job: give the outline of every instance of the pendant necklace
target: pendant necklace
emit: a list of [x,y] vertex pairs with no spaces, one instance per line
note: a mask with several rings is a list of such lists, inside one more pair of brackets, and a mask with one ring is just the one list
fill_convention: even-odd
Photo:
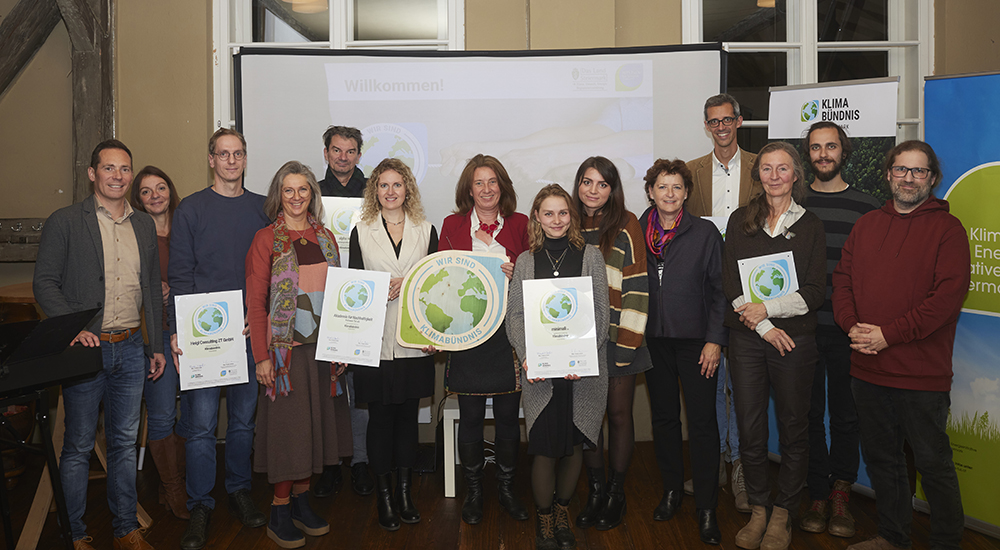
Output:
[[299,237],[299,241],[301,245],[305,245],[307,244],[307,240],[304,236],[304,231],[302,234],[298,231],[293,229],[293,230]]
[[553,259],[551,255],[547,249],[545,249],[545,253],[550,263],[553,270],[553,275],[558,278],[559,274],[559,268],[568,250],[568,246],[557,259]]

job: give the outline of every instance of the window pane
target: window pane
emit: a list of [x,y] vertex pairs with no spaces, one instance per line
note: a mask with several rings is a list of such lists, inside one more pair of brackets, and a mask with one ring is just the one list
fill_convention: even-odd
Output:
[[755,52],[753,53],[730,53],[727,58],[727,90],[740,102],[741,114],[745,120],[766,120],[768,116],[769,87],[787,85],[787,54],[783,52]]
[[438,39],[439,35],[439,13],[438,0],[354,0],[355,19],[354,32],[354,40]]
[[769,142],[768,137],[768,128],[744,128],[737,130],[737,142],[741,148],[747,151],[755,153],[759,152],[761,148]]
[[818,82],[824,82],[881,77],[888,76],[888,52],[819,52],[818,57]]
[[257,42],[277,42],[281,43],[298,42],[324,42],[329,40],[329,23],[328,0],[305,0],[301,2],[291,3],[280,0],[252,0],[252,41]]
[[[786,19],[785,0],[703,0],[703,41],[708,42],[786,42]],[[770,5],[775,7],[760,7],[764,5]]]
[[822,42],[843,41],[883,41],[888,39],[888,25],[887,21],[888,5],[888,0],[819,0],[817,4],[818,16],[818,40]]

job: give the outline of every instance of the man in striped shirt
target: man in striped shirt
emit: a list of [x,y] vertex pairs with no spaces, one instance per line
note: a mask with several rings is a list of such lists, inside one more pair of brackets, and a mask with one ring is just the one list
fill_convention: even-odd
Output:
[[[881,206],[875,198],[849,185],[842,177],[842,169],[854,149],[843,128],[831,121],[814,123],[807,132],[804,147],[815,177],[803,205],[822,220],[826,234],[827,252],[827,284],[826,299],[818,313],[817,342],[820,358],[816,365],[809,422],[809,466],[807,482],[812,503],[809,510],[801,517],[800,526],[803,531],[818,533],[826,531],[837,537],[852,537],[855,533],[854,520],[847,508],[851,487],[856,480],[859,466],[859,442],[858,419],[852,394],[850,371],[851,341],[834,320],[831,300],[833,271],[841,258],[841,250],[855,223],[862,215]],[[830,417],[830,444],[828,449],[824,418],[828,404]]]

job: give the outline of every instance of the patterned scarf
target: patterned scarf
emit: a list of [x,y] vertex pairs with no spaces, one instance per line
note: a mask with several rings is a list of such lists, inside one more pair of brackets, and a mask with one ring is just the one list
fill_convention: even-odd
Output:
[[647,247],[656,257],[661,258],[664,251],[676,234],[680,222],[684,213],[683,209],[680,210],[673,224],[670,228],[665,230],[661,225],[657,209],[653,208],[650,212],[647,222],[647,228],[645,238]]
[[[273,401],[277,394],[285,396],[292,390],[288,375],[291,348],[293,344],[295,327],[295,317],[299,284],[299,266],[283,211],[278,213],[277,218],[273,226],[274,242],[271,256],[272,260],[270,287],[270,310],[271,338],[269,346],[269,354],[276,373],[274,386],[265,392]],[[331,233],[320,225],[312,216],[308,215],[307,220],[314,230],[326,261],[330,266],[339,267],[340,263],[339,251]],[[331,383],[331,395],[336,395],[336,385]],[[331,363],[331,372],[336,368]]]

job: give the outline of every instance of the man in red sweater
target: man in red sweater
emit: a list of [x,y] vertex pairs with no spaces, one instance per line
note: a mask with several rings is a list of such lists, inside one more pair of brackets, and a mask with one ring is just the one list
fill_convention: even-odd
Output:
[[957,321],[970,281],[970,255],[967,234],[959,219],[948,213],[948,202],[930,196],[941,177],[939,162],[932,148],[922,141],[908,141],[895,146],[886,156],[886,177],[893,197],[881,208],[860,217],[844,246],[841,260],[833,274],[833,303],[835,320],[850,336],[852,388],[858,412],[862,451],[876,496],[879,525],[877,537],[849,547],[854,550],[910,548],[911,498],[903,446],[904,440],[910,443],[931,511],[931,548],[960,548],[964,515],[946,424],[950,402],[952,355]]

